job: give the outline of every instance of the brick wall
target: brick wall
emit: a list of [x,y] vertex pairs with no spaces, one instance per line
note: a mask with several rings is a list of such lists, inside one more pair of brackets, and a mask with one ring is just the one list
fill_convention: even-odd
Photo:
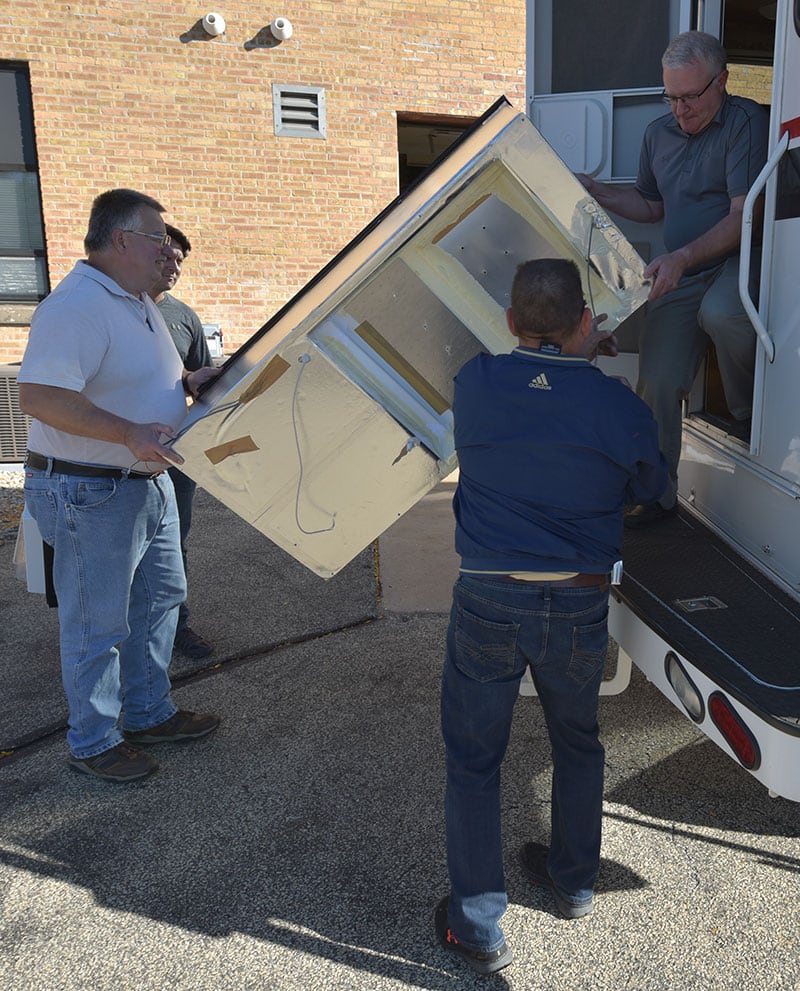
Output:
[[[156,196],[170,211],[168,218],[186,231],[193,245],[177,294],[196,309],[204,321],[222,325],[227,351],[242,344],[397,194],[396,112],[478,115],[503,93],[521,109],[524,101],[524,0],[508,0],[500,17],[492,0],[361,0],[297,0],[274,10],[247,0],[227,1],[217,8],[228,24],[224,36],[211,40],[198,28],[204,7],[180,1],[155,7],[133,0],[64,3],[51,0],[18,0],[0,11],[4,58],[29,63],[51,284],[55,285],[83,255],[82,240],[92,198],[102,189],[127,185]],[[327,108],[328,140],[276,138],[273,132],[272,83],[325,87]],[[258,47],[269,19],[279,13],[293,21],[294,37],[276,47]],[[0,362],[18,361],[24,347],[26,328],[0,327]]]
[[0,364],[14,363],[20,360],[26,344],[28,333],[28,328],[19,326],[0,326]]
[[771,92],[773,71],[771,66],[759,66],[737,65],[730,65],[729,78],[727,88],[730,93],[747,97],[765,105],[769,105],[771,101]]

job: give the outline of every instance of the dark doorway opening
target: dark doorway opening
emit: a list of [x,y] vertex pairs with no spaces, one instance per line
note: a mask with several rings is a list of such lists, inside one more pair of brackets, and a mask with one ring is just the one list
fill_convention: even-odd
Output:
[[453,143],[466,130],[478,119],[474,117],[398,112],[397,117],[397,129],[399,192],[401,193],[416,181]]

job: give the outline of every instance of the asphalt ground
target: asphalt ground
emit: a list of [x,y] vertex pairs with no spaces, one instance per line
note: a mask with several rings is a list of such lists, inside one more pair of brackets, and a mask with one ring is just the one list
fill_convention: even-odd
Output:
[[432,911],[447,887],[443,842],[443,752],[438,725],[438,685],[454,562],[449,513],[450,486],[444,484],[328,583],[316,578],[206,494],[198,493],[190,556],[192,624],[217,644],[214,658],[198,664],[176,657],[175,698],[182,707],[220,712],[224,723],[214,736],[192,744],[155,746],[161,770],[143,783],[121,786],[96,781],[66,768],[55,614],[11,576],[12,536],[0,536],[0,730],[12,752],[0,760],[0,988],[18,991],[286,991],[507,988],[517,991],[800,989],[798,883],[800,879],[800,815],[796,804],[771,797],[637,673],[625,694],[601,698],[606,778],[603,859],[594,915],[574,922],[558,918],[550,894],[529,885],[515,859],[524,840],[548,840],[549,754],[537,700],[520,697],[502,783],[509,909],[502,923],[516,960],[497,976],[481,979],[435,944]]

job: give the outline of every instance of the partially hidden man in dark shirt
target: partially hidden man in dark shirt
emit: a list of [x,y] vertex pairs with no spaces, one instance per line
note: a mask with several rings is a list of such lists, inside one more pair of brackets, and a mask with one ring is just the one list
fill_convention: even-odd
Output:
[[[170,251],[164,261],[160,279],[148,293],[156,304],[185,367],[190,372],[213,364],[201,321],[193,309],[169,293],[181,276],[183,263],[191,250],[191,245],[185,233],[168,223],[165,227],[171,239]],[[168,469],[174,485],[180,523],[181,549],[185,570],[187,570],[187,541],[192,521],[193,502],[197,484],[187,475],[174,467]],[[190,626],[188,605],[185,600],[180,607],[174,648],[186,656],[196,660],[211,656],[214,648],[209,640]]]

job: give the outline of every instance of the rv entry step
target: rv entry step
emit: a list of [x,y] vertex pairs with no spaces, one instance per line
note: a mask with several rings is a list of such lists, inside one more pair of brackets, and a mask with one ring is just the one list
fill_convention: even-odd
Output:
[[643,530],[625,530],[624,575],[616,594],[635,615],[718,686],[768,719],[795,720],[800,716],[800,605],[683,507],[678,515]]

